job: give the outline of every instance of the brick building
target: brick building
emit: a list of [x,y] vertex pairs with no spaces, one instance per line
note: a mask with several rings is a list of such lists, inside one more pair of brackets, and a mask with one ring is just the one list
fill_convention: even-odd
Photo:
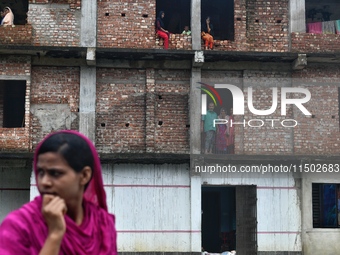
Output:
[[[94,141],[102,159],[105,183],[110,211],[117,215],[118,247],[121,254],[170,252],[200,254],[201,247],[212,253],[235,249],[241,254],[337,254],[340,249],[337,241],[340,237],[337,197],[337,192],[340,188],[340,178],[328,172],[338,172],[340,147],[339,120],[339,84],[340,72],[337,22],[340,18],[340,4],[334,0],[323,2],[311,0],[257,1],[253,0],[164,0],[125,1],[91,0],[27,0],[16,2],[3,0],[0,7],[10,6],[15,15],[14,26],[0,28],[0,219],[38,194],[32,172],[32,154],[38,142],[47,134],[55,130],[72,129],[81,131]],[[201,121],[202,97],[200,81],[206,84],[232,84],[243,92],[246,99],[251,87],[254,109],[275,109],[267,116],[259,116],[245,103],[244,114],[235,116],[235,155],[201,155],[202,146]],[[290,166],[297,171],[283,174],[209,174],[196,172],[196,167],[210,165],[230,164],[238,170],[247,166]],[[281,99],[284,89],[297,87],[307,89],[312,95],[303,105],[312,115],[305,115],[298,106],[289,105],[282,115],[283,101],[278,100],[278,107],[272,104],[275,94]],[[166,24],[172,32],[169,50],[164,50],[160,39],[155,36],[154,25],[156,15],[161,9],[166,11]],[[215,46],[213,51],[203,51],[200,35],[201,21],[209,15],[215,28]],[[235,96],[219,88],[225,107],[236,109]],[[192,36],[180,35],[184,25],[190,25]],[[321,165],[321,172],[308,175],[300,167],[316,173]],[[299,99],[299,93],[291,93],[287,98]],[[315,22],[319,29],[309,34]],[[329,200],[333,200],[334,208],[330,208]]]

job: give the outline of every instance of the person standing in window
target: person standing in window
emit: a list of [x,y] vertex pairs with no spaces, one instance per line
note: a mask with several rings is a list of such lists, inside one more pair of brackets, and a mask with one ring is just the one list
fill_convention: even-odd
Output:
[[[216,150],[217,154],[226,154],[227,152],[227,139],[228,123],[224,123],[222,124],[217,124],[216,127]],[[227,120],[228,118],[226,114],[226,110],[223,108],[220,109],[220,115],[218,116],[218,120],[219,119]]]
[[212,154],[214,150],[215,146],[215,139],[216,127],[214,124],[214,120],[219,118],[218,117],[217,115],[214,111],[214,103],[209,103],[208,108],[208,112],[207,110],[206,115],[202,115],[201,128],[201,133],[203,133],[204,131],[205,137],[205,154]]
[[12,11],[9,7],[5,7],[3,13],[4,13],[4,17],[1,22],[1,25],[6,26],[13,25],[14,19],[14,15]]
[[201,36],[204,42],[205,46],[205,50],[209,49],[213,49],[213,34],[214,34],[213,30],[213,26],[210,22],[210,17],[208,16],[205,20],[205,22],[203,22],[201,30]]
[[235,140],[234,123],[235,122],[233,112],[233,108],[231,108],[230,110],[230,114],[231,115],[227,116],[228,120],[227,139],[227,153],[230,154],[234,154],[235,152],[235,144],[234,146]]
[[88,138],[76,131],[64,130],[49,135],[37,146],[34,156],[33,168],[37,185],[40,195],[30,202],[24,205],[19,209],[10,213],[4,220],[0,226],[0,255],[25,254],[45,254],[54,255],[84,254],[117,255],[115,221],[115,217],[108,212],[99,156],[93,144]]
[[163,20],[165,15],[164,11],[160,11],[155,23],[156,30],[156,34],[161,38],[163,38],[164,42],[164,49],[168,49],[169,42],[169,38],[170,34],[165,28]]

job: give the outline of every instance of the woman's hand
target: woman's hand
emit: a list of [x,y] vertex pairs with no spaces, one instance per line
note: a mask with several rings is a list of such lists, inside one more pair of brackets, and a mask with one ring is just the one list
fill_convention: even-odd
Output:
[[64,200],[60,197],[48,194],[44,194],[46,195],[43,195],[42,208],[42,213],[48,227],[48,228],[49,235],[52,235],[58,238],[62,238],[64,235],[66,231],[66,224],[64,216],[66,214],[67,208]]
[[67,208],[64,200],[60,197],[48,194],[44,194],[42,202],[42,213],[47,225],[48,229],[48,235],[42,248],[39,255],[58,255],[60,251],[61,243],[64,235],[66,231],[66,224],[64,216],[67,210]]

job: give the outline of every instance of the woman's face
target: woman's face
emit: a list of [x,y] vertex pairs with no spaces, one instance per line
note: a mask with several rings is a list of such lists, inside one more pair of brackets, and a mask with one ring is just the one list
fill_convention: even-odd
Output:
[[37,167],[37,183],[38,189],[41,194],[51,194],[60,197],[64,199],[67,205],[77,201],[82,198],[84,186],[82,183],[82,174],[77,172],[69,166],[65,159],[58,153],[52,152],[46,152],[38,156]]
[[161,18],[164,18],[165,14],[164,11],[161,15]]

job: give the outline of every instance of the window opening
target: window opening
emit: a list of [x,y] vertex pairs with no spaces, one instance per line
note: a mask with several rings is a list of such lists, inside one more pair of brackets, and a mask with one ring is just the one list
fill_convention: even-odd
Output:
[[26,81],[16,80],[0,80],[0,126],[6,128],[24,127],[25,125],[24,121],[25,115],[25,101],[26,85]]
[[27,24],[27,20],[28,4],[28,0],[15,1],[11,0],[2,0],[0,6],[0,10],[3,10],[6,6],[10,7],[14,15],[14,25],[23,25]]
[[191,1],[187,0],[156,0],[156,17],[160,11],[165,11],[164,21],[164,25],[167,30],[171,33],[176,34],[180,34],[184,31],[184,26],[188,26],[191,30]]
[[312,183],[312,198],[313,220],[313,228],[338,228],[340,223],[340,184],[329,184]]
[[306,22],[307,32],[312,33],[320,33],[335,34],[340,32],[340,24],[336,21],[340,20],[340,2],[336,0],[331,0],[326,3],[322,1],[312,0],[305,0],[305,10]]
[[230,251],[235,250],[241,254],[256,254],[257,248],[257,228],[256,205],[256,186],[238,186],[234,187],[230,186],[202,186],[202,246],[205,251],[213,253],[221,253],[225,251]]
[[234,0],[201,0],[201,23],[205,22],[207,16],[209,16],[213,26],[214,34],[213,33],[214,40],[234,40]]

